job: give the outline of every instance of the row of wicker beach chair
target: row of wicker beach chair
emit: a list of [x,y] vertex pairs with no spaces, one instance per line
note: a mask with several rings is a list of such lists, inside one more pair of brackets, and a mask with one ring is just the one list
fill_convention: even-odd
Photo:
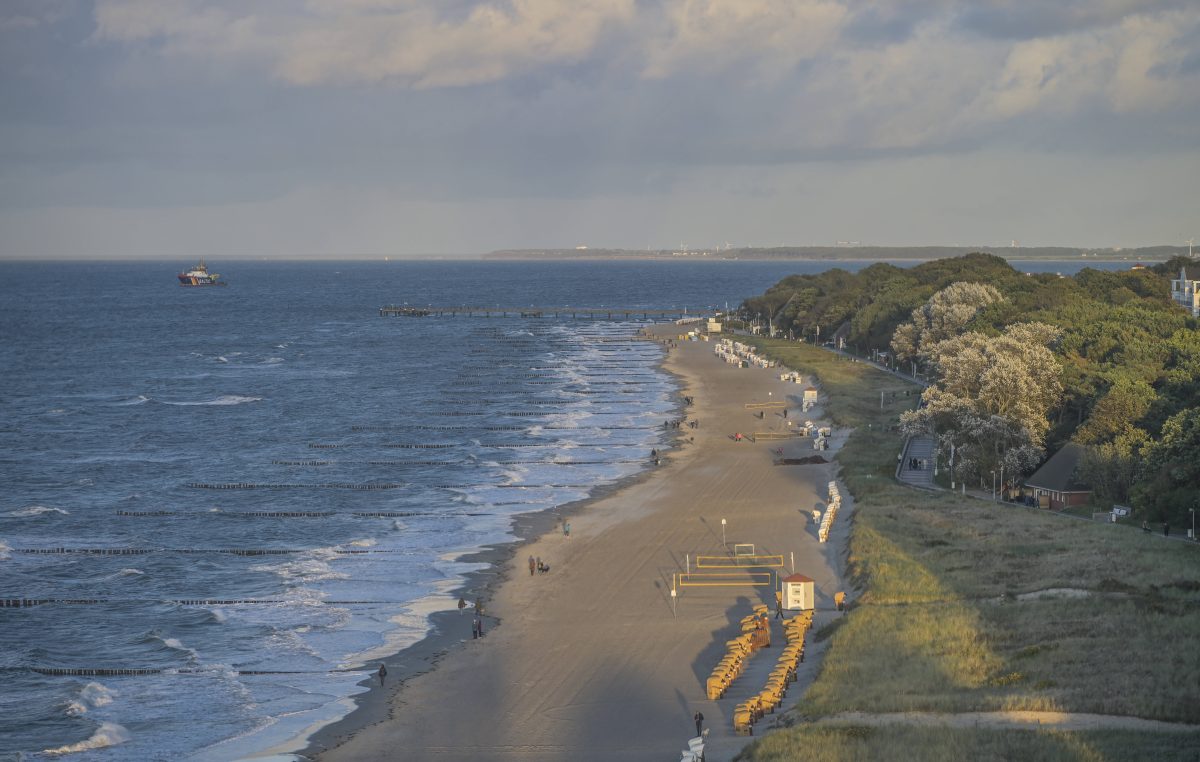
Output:
[[796,672],[798,665],[804,658],[804,646],[806,633],[811,626],[813,613],[810,609],[783,623],[787,643],[778,657],[776,667],[770,674],[763,691],[736,706],[733,715],[734,732],[740,735],[748,735],[753,733],[753,724],[767,713],[773,713],[785,697],[787,686],[797,678]]
[[709,700],[716,700],[722,697],[729,686],[743,672],[746,660],[758,649],[770,646],[770,633],[768,609],[765,605],[759,604],[754,607],[754,613],[743,618],[740,623],[742,632],[739,636],[726,642],[726,654],[713,670],[706,682],[706,694]]
[[841,497],[836,482],[832,481],[828,484],[829,496],[827,508],[822,518],[818,533],[819,541],[824,544],[827,540],[838,510],[840,507]]

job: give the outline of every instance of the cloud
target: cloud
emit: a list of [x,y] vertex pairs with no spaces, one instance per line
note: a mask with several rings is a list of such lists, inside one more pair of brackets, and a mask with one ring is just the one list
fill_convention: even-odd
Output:
[[446,17],[435,2],[423,4],[401,0],[357,0],[347,3],[323,0],[300,4],[217,5],[186,0],[102,0],[96,6],[97,40],[127,43],[147,43],[160,46],[164,54],[211,58],[228,57],[265,62],[276,76],[289,84],[306,86],[332,83],[381,82],[416,88],[457,87],[493,82],[549,65],[568,65],[593,55],[611,26],[632,23],[635,0],[575,0],[569,4],[550,0],[513,0],[512,4],[482,3]]
[[[98,0],[95,10],[97,41],[139,47],[202,65],[257,67],[293,87],[370,84],[410,90],[519,85],[583,73],[600,83],[597,88],[623,90],[635,99],[644,82],[659,80],[689,91],[689,83],[704,82],[717,103],[732,90],[753,90],[763,112],[774,101],[775,113],[801,128],[783,149],[812,150],[839,146],[881,151],[942,145],[986,136],[1016,119],[1138,111],[1176,112],[1200,107],[1200,70],[1186,55],[1188,40],[1200,32],[1200,6],[1178,0],[1070,0],[1050,5],[1019,0],[985,0],[964,7],[948,0],[264,0],[255,4],[200,2],[200,0]],[[788,143],[780,133],[750,124],[748,133]]]

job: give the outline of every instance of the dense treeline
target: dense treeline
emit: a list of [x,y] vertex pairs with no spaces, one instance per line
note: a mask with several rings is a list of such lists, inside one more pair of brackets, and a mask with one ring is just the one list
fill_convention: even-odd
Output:
[[[836,335],[846,348],[864,355],[883,352],[938,379],[938,387],[930,392],[936,416],[927,416],[926,425],[972,427],[994,441],[1000,429],[1012,440],[1013,461],[1028,469],[1030,448],[1052,452],[1070,439],[1088,447],[1080,475],[1094,486],[1097,504],[1130,503],[1146,518],[1186,523],[1190,507],[1200,509],[1200,337],[1197,321],[1170,300],[1170,281],[1189,260],[1180,256],[1152,268],[1114,272],[1085,269],[1073,277],[1022,274],[994,255],[975,253],[901,269],[881,262],[853,274],[838,269],[786,278],[761,296],[745,301],[742,311],[785,335],[824,341]],[[981,475],[998,466],[1002,454],[963,463]],[[1029,365],[1054,363],[1053,377],[1023,372]],[[981,386],[970,367],[973,362],[998,378]],[[1055,387],[1032,407],[1030,389],[1043,389]],[[1024,433],[1020,443],[1012,439],[1014,427]]]

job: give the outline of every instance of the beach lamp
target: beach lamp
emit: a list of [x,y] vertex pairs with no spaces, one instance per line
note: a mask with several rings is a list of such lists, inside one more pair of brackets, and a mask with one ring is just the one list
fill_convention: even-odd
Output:
[[723,546],[727,546],[725,533],[726,531],[726,526],[727,522],[725,518],[721,518],[722,534],[722,540]]

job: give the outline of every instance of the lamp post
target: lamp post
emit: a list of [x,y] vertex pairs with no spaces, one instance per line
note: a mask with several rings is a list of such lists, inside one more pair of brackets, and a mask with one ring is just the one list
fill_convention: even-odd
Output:
[[993,482],[992,488],[993,494],[993,501],[997,500],[996,499],[996,474],[995,470],[991,470],[991,474]]
[[722,541],[723,547],[727,548],[726,537],[726,526],[727,522],[725,518],[721,518],[722,534]]
[[1192,526],[1191,535],[1194,542],[1197,538],[1196,539],[1195,521],[1195,517],[1196,509],[1192,507],[1189,511],[1191,515]]

